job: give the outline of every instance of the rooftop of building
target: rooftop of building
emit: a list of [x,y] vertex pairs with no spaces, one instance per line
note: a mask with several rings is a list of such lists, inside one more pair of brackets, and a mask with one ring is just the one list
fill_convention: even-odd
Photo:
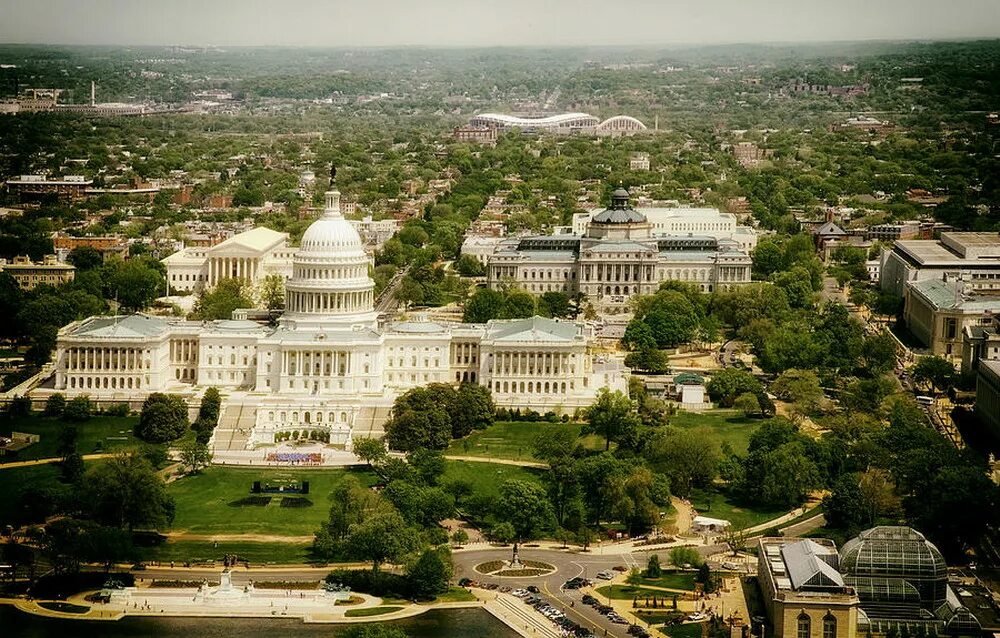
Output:
[[941,310],[949,310],[974,313],[981,313],[985,311],[1000,311],[1000,295],[979,294],[971,295],[963,293],[961,281],[955,280],[935,279],[931,279],[908,282],[907,286],[922,297],[936,309]]

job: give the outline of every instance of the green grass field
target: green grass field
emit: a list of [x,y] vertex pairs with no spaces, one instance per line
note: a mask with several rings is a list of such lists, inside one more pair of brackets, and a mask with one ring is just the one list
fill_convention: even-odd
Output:
[[720,443],[728,443],[736,454],[746,454],[749,437],[766,421],[759,419],[748,419],[736,410],[715,409],[699,413],[695,412],[680,411],[670,418],[670,425],[676,427],[684,429],[691,429],[701,427],[709,428],[718,438]]
[[[244,469],[211,467],[195,475],[186,477],[168,485],[168,492],[175,500],[176,514],[172,530],[199,534],[258,534],[291,536],[311,534],[328,518],[331,492],[336,484],[349,472],[354,473],[363,483],[374,484],[375,476],[366,471],[337,469]],[[278,495],[261,495],[271,497],[267,504],[257,504],[249,500],[252,483],[257,480],[264,480],[281,476],[310,481],[310,493],[302,498],[312,504],[304,507],[289,507],[297,504]]]
[[[97,416],[78,424],[78,450],[82,455],[103,452],[140,443],[132,434],[133,428],[137,421],[137,417],[124,417]],[[0,434],[6,435],[14,431],[40,435],[40,441],[24,449],[15,457],[0,457],[0,463],[21,460],[30,460],[56,457],[59,443],[59,433],[63,423],[61,419],[32,415],[0,420]]]
[[664,628],[664,630],[670,638],[700,638],[703,633],[703,623],[686,623],[678,625],[674,625]]
[[729,499],[729,494],[724,490],[695,490],[690,499],[691,502],[700,515],[727,520],[738,528],[746,528],[758,525],[787,513],[785,508],[752,507]]
[[198,563],[213,560],[222,562],[224,555],[234,555],[253,564],[290,564],[311,562],[311,543],[235,542],[224,542],[214,543],[207,541],[171,541],[158,546],[140,549],[140,555],[143,560],[165,562],[174,561],[181,563],[187,561]]
[[540,483],[540,477],[541,471],[512,465],[506,465],[482,462],[448,461],[442,481],[443,484],[457,479],[468,481],[476,494],[499,495],[499,485],[507,480],[514,479],[525,480]]
[[658,578],[651,578],[639,577],[637,582],[631,582],[632,578],[630,575],[630,584],[641,586],[649,586],[662,587],[672,589],[695,590],[695,578],[696,574],[693,572],[665,572]]
[[[445,453],[449,455],[470,456],[519,460],[537,460],[532,453],[533,443],[536,437],[554,431],[569,431],[578,437],[583,425],[579,423],[518,422],[497,422],[485,430],[474,432],[462,439],[452,441]],[[582,439],[583,445],[589,449],[603,450],[604,442],[599,436],[589,435]]]

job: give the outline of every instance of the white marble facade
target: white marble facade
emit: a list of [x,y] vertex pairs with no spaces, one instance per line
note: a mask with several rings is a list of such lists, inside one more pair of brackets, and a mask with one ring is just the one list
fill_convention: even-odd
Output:
[[275,432],[306,427],[329,432],[331,442],[349,446],[353,431],[378,432],[395,397],[408,389],[430,383],[478,383],[490,388],[498,406],[565,413],[592,404],[599,387],[627,390],[627,371],[617,358],[598,359],[589,351],[594,338],[587,324],[538,317],[481,324],[442,324],[417,320],[385,323],[374,310],[374,285],[368,274],[370,262],[356,230],[340,215],[338,193],[327,193],[327,212],[308,228],[292,261],[291,276],[286,285],[289,306],[275,327],[237,320],[199,322],[153,316],[93,317],[68,325],[59,332],[52,382],[37,389],[36,399],[55,391],[71,396],[86,394],[102,402],[128,401],[135,405],[151,392],[178,392],[194,397],[209,385],[222,389],[228,403],[239,402],[241,417],[254,413],[250,443],[273,443]]

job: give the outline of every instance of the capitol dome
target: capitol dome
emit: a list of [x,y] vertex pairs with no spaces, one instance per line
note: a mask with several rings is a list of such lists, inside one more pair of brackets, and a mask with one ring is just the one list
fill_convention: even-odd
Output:
[[371,261],[356,230],[340,211],[340,194],[336,191],[326,192],[326,205],[323,215],[309,226],[293,259],[293,273],[286,285],[286,310],[281,324],[292,329],[374,327],[377,317],[374,308],[374,283],[369,274]]
[[364,254],[363,244],[358,232],[343,216],[340,211],[339,198],[339,191],[327,192],[327,204],[323,215],[309,226],[302,238],[300,244],[300,251],[315,255],[324,254]]

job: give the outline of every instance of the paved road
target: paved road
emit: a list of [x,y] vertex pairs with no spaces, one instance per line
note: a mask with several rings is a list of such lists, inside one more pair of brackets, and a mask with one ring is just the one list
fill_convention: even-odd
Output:
[[627,625],[615,625],[591,608],[581,602],[582,594],[579,590],[564,590],[560,587],[567,580],[576,576],[593,578],[598,572],[629,563],[623,555],[586,555],[553,550],[526,548],[522,547],[519,553],[521,559],[542,561],[555,565],[558,570],[547,576],[527,578],[504,578],[484,576],[474,570],[475,565],[492,560],[509,560],[512,552],[509,548],[490,549],[464,552],[456,552],[453,556],[456,578],[467,577],[483,583],[493,583],[515,587],[537,586],[549,603],[563,610],[570,619],[591,630],[598,636],[608,635],[618,638],[627,638]]

